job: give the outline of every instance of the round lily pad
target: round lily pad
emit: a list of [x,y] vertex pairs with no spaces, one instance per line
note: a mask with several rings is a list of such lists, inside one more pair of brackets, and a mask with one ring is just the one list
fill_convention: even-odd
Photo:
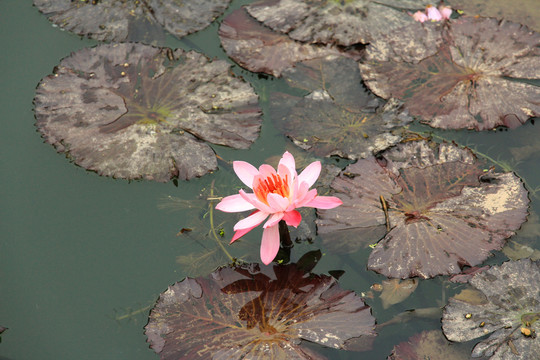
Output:
[[403,26],[414,21],[406,10],[422,8],[429,4],[430,0],[383,0],[379,1],[369,0],[309,0],[261,0],[247,6],[248,13],[272,29],[286,34],[293,39],[311,43],[336,44],[348,46],[359,43],[368,43],[379,37],[384,33]]
[[144,41],[151,42],[160,36],[163,28],[179,38],[191,33],[204,29],[225,11],[231,0],[143,0],[139,1],[113,0],[34,0],[34,5],[55,24],[69,31],[103,41]]
[[528,259],[505,262],[500,266],[494,266],[484,272],[477,274],[470,280],[470,284],[477,290],[478,294],[475,299],[470,300],[450,298],[449,303],[444,309],[442,323],[443,330],[447,338],[452,341],[463,342],[479,338],[489,334],[490,336],[477,344],[472,351],[472,357],[486,356],[492,359],[509,360],[523,360],[537,358],[540,353],[540,339],[536,335],[540,330],[539,322],[540,316],[540,262],[534,262]]
[[403,136],[397,131],[412,120],[398,100],[390,100],[385,104],[363,87],[357,64],[354,60],[340,56],[328,56],[320,59],[307,60],[284,72],[283,76],[290,85],[298,89],[309,91],[308,95],[302,97],[279,93],[272,94],[270,101],[270,114],[277,128],[301,147],[310,151],[321,157],[336,155],[352,159],[363,158],[385,149],[401,141]]
[[363,52],[364,47],[355,50],[341,48],[334,46],[323,46],[298,42],[281,33],[273,31],[253,18],[246,12],[245,7],[231,12],[223,21],[219,29],[219,35],[222,45],[228,56],[243,67],[253,72],[262,72],[279,77],[284,70],[292,67],[295,63],[303,60],[323,57],[332,54],[341,54],[359,60]]
[[384,98],[396,97],[404,102],[410,113],[422,117],[421,121],[437,128],[486,130],[501,126],[513,128],[540,114],[540,87],[533,84],[540,79],[540,54],[538,50],[540,43],[540,35],[519,24],[488,18],[477,18],[463,17],[448,23],[416,23],[374,41],[366,50],[366,61],[359,65],[366,84],[375,94]]
[[375,336],[374,329],[375,320],[370,313],[370,308],[353,292],[340,289],[335,279],[329,276],[312,274],[301,269],[296,264],[259,267],[254,264],[219,269],[206,278],[188,278],[171,286],[160,297],[150,315],[149,322],[146,326],[146,334],[151,347],[164,359],[326,359],[303,345],[302,340],[306,340],[337,349],[357,350]]
[[512,173],[499,173],[487,168],[476,159],[470,150],[446,143],[439,145],[425,141],[402,143],[374,157],[366,158],[348,166],[340,176],[335,179],[331,186],[343,203],[338,209],[318,211],[318,229],[328,249],[338,251],[353,251],[379,240],[382,232],[382,238],[374,248],[368,260],[368,268],[392,278],[407,278],[416,276],[428,278],[438,275],[459,273],[464,266],[474,266],[484,261],[492,250],[500,250],[505,242],[526,219],[529,200],[521,180]]
[[206,142],[238,148],[248,148],[257,137],[261,122],[261,115],[257,97],[250,85],[229,73],[230,64],[220,60],[210,60],[202,54],[193,51],[187,52],[131,43],[111,45],[103,45],[79,51],[62,60],[51,75],[43,79],[37,88],[34,102],[38,128],[48,143],[53,144],[59,152],[65,152],[77,164],[87,169],[96,171],[101,175],[130,179],[143,178],[164,182],[172,178],[189,179],[217,168],[217,161],[214,152]]

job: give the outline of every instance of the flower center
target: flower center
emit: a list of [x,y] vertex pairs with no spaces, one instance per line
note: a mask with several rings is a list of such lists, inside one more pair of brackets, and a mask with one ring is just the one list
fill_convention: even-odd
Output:
[[268,205],[267,196],[269,193],[273,193],[281,195],[282,197],[289,198],[290,192],[287,175],[283,178],[277,174],[273,174],[263,179],[258,179],[258,181],[255,181],[254,192],[258,199],[264,203]]

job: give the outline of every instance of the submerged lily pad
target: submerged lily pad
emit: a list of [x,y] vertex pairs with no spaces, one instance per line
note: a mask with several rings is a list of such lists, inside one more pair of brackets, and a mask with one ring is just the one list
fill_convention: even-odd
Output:
[[450,5],[454,9],[458,9],[465,12],[465,14],[472,16],[478,15],[488,17],[492,17],[509,20],[518,23],[526,25],[533,30],[539,32],[540,30],[540,20],[537,15],[539,10],[539,5],[537,0],[515,0],[511,1],[505,0],[445,0],[446,4]]
[[384,98],[396,97],[404,102],[411,114],[421,116],[422,121],[434,127],[449,129],[459,129],[464,128],[480,130],[492,129],[498,126],[517,127],[531,117],[540,116],[540,87],[532,84],[531,80],[538,81],[540,77],[540,51],[540,35],[519,24],[488,18],[473,18],[463,17],[448,24],[417,23],[376,40],[366,49],[366,60],[360,67],[367,86],[376,94]]
[[411,336],[408,341],[399,344],[395,346],[392,353],[386,360],[413,360],[428,359],[435,360],[439,359],[454,360],[460,360],[469,359],[468,354],[464,348],[460,348],[459,345],[453,344],[448,341],[439,330],[434,330],[430,331],[424,331],[418,334]]
[[194,0],[151,0],[141,1],[107,0],[34,0],[34,5],[54,23],[69,31],[103,41],[151,41],[156,39],[163,27],[178,38],[205,28],[225,11],[231,0],[208,0],[204,1]]
[[495,266],[484,272],[476,275],[470,280],[470,284],[480,292],[478,297],[480,301],[467,301],[451,298],[443,313],[442,325],[444,333],[449,340],[460,342],[472,340],[491,334],[488,338],[477,344],[472,353],[472,357],[487,356],[491,359],[507,360],[512,359],[521,360],[537,358],[540,353],[540,339],[535,336],[540,330],[540,266],[540,262],[533,262],[528,259],[503,263],[501,266]]
[[381,302],[382,300],[383,309],[386,309],[392,305],[399,303],[403,301],[409,297],[416,289],[418,285],[418,281],[415,279],[408,279],[404,280],[394,279],[382,280],[382,293],[380,294]]
[[253,72],[262,72],[279,77],[284,70],[290,68],[297,62],[308,59],[319,58],[332,54],[341,54],[359,60],[363,52],[363,47],[358,49],[341,49],[335,46],[326,46],[307,44],[296,41],[283,34],[272,31],[253,18],[246,12],[245,8],[241,8],[228,15],[223,21],[219,29],[219,35],[222,45],[228,56],[243,67]]
[[250,85],[230,74],[230,65],[220,60],[211,61],[202,54],[129,43],[130,44],[105,45],[81,50],[62,60],[52,75],[43,79],[37,89],[34,101],[38,128],[48,143],[53,144],[59,152],[65,152],[79,165],[103,175],[129,179],[142,178],[165,182],[174,177],[185,179],[203,175],[217,167],[217,160],[211,147],[204,141],[236,148],[248,148],[257,137],[261,122],[257,96]]
[[336,155],[353,159],[364,157],[385,149],[401,141],[402,137],[396,130],[413,120],[396,100],[391,100],[384,104],[362,86],[360,75],[356,61],[338,56],[329,56],[322,59],[309,60],[296,64],[295,68],[285,71],[283,77],[294,87],[309,91],[308,95],[301,97],[280,93],[276,93],[271,96],[270,113],[277,128],[300,146],[322,157]]
[[254,264],[219,269],[207,278],[188,278],[171,286],[161,296],[151,313],[146,333],[152,348],[164,359],[325,359],[302,344],[301,339],[338,349],[357,350],[375,336],[374,329],[375,319],[371,316],[369,307],[353,292],[340,289],[335,279],[329,276],[306,273],[294,264],[262,267]]
[[368,268],[390,277],[405,278],[416,276],[427,278],[438,275],[459,273],[464,266],[474,266],[484,261],[492,250],[500,250],[509,236],[526,220],[528,204],[527,192],[519,178],[512,173],[498,173],[493,170],[485,170],[484,165],[478,162],[470,150],[446,143],[438,145],[423,141],[403,143],[374,157],[363,159],[347,167],[344,172],[331,183],[336,195],[342,199],[343,205],[336,209],[319,211],[318,230],[328,248],[333,251],[335,243],[339,243],[337,250],[353,251],[379,240],[376,236],[382,232],[384,236],[375,247],[368,260]]
[[293,39],[305,42],[316,43],[333,43],[347,46],[359,43],[368,43],[379,37],[384,33],[403,26],[414,21],[405,10],[409,10],[422,8],[429,4],[430,0],[383,0],[379,1],[369,0],[309,0],[261,0],[247,6],[248,12],[254,17],[272,29],[287,34]]

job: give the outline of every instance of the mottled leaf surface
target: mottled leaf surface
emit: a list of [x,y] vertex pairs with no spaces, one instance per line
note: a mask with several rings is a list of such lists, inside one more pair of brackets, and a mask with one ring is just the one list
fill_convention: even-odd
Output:
[[453,344],[447,340],[439,330],[433,330],[431,331],[424,331],[410,337],[408,341],[396,345],[387,360],[411,360],[430,359],[434,360],[438,359],[455,360],[461,360],[470,359],[465,349],[459,347],[459,345]]
[[448,305],[444,309],[442,322],[443,330],[447,338],[452,341],[463,342],[479,338],[489,334],[490,336],[476,345],[472,353],[472,357],[487,356],[491,359],[505,360],[510,359],[522,360],[536,358],[540,352],[540,339],[535,336],[527,336],[527,330],[538,333],[540,329],[538,319],[540,319],[540,263],[526,259],[516,261],[511,261],[504,263],[500,266],[493,266],[488,270],[476,275],[470,280],[470,284],[483,295],[483,301],[471,303],[462,299],[451,298]]
[[257,96],[248,83],[229,74],[229,64],[221,60],[212,61],[201,54],[135,44],[129,44],[105,45],[79,51],[64,59],[51,75],[43,79],[37,89],[34,101],[38,128],[48,143],[53,144],[59,152],[65,152],[79,165],[103,175],[129,179],[144,178],[164,182],[173,177],[184,179],[200,176],[218,167],[213,150],[204,141],[236,148],[247,148],[257,137],[261,122]]
[[[334,243],[341,241],[349,245],[338,245],[340,250],[357,249],[365,244],[378,241],[371,236],[374,228],[387,232],[371,253],[368,262],[368,268],[390,277],[405,278],[417,276],[427,278],[442,274],[460,273],[462,266],[474,266],[485,260],[492,250],[500,250],[509,236],[526,220],[528,204],[527,192],[519,178],[512,173],[497,173],[492,170],[484,172],[484,165],[478,162],[469,150],[445,143],[435,147],[426,141],[404,143],[382,153],[377,158],[370,157],[348,166],[332,185],[336,195],[343,200],[343,205],[335,209],[319,211],[318,229],[326,246],[334,250]],[[340,241],[339,234],[348,235]]]
[[301,344],[302,339],[333,348],[354,350],[357,340],[374,337],[374,319],[370,313],[370,308],[353,292],[340,289],[335,279],[329,276],[306,273],[294,264],[261,267],[254,265],[221,268],[206,278],[188,278],[171,286],[160,297],[150,316],[146,331],[151,347],[164,359],[325,359]]
[[272,29],[287,34],[293,39],[305,42],[316,43],[334,43],[347,46],[359,43],[368,43],[379,37],[384,33],[403,26],[414,21],[405,9],[413,11],[424,7],[431,2],[424,0],[384,0],[380,1],[366,0],[346,0],[342,1],[312,0],[261,0],[247,6],[248,12],[254,17]]
[[163,28],[179,38],[196,31],[202,30],[223,13],[229,4],[231,0],[208,0],[204,1],[192,0],[151,0],[137,1],[115,0],[34,0],[34,5],[55,24],[69,31],[103,41],[139,41],[152,42],[163,37]]
[[469,129],[484,130],[502,126],[513,128],[540,114],[540,87],[533,85],[531,81],[540,79],[540,35],[519,24],[488,18],[475,18],[463,17],[448,23],[417,23],[376,40],[366,50],[366,60],[360,66],[366,85],[376,94],[384,98],[395,97],[404,101],[411,114],[422,117],[421,121],[435,127],[449,129]]
[[394,145],[403,138],[396,130],[413,120],[397,100],[390,100],[385,105],[363,87],[356,62],[350,59],[338,56],[330,56],[322,59],[307,60],[284,72],[283,76],[292,87],[310,92],[306,96],[302,97],[281,93],[272,94],[270,100],[270,114],[277,128],[301,147],[308,150],[321,157],[336,155],[353,159],[365,157]]
[[306,44],[296,41],[283,34],[271,30],[250,16],[245,9],[241,8],[229,14],[223,21],[219,29],[219,35],[222,45],[228,56],[243,67],[253,72],[261,72],[279,77],[284,70],[292,67],[295,63],[303,60],[323,57],[332,54],[342,54],[358,60],[363,52],[363,48],[352,50],[341,49],[335,46],[325,46]]
[[537,0],[516,0],[512,1],[502,0],[448,0],[444,2],[454,9],[460,9],[467,15],[474,16],[478,15],[482,16],[508,20],[526,25],[533,30],[539,32],[540,30],[540,19],[537,15],[539,10],[539,4]]

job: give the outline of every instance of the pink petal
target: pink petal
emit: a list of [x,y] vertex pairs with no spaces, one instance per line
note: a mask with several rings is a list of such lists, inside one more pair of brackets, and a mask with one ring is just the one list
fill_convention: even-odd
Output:
[[266,164],[264,164],[259,167],[259,173],[261,177],[262,178],[264,179],[272,175],[277,174],[276,170],[271,166]]
[[253,209],[255,206],[244,199],[239,193],[235,195],[228,196],[224,198],[216,205],[215,209],[225,212],[240,212]]
[[308,204],[312,202],[317,196],[317,190],[315,189],[309,190],[302,200],[296,203],[295,202],[295,207],[298,208],[305,206],[309,206]]
[[273,213],[273,212],[272,208],[267,205],[259,200],[254,193],[245,193],[245,191],[240,189],[239,194],[244,200],[245,200],[250,203],[256,208],[261,211],[268,213]]
[[234,241],[235,241],[243,236],[254,228],[255,226],[252,227],[247,229],[244,229],[236,231],[233,237],[230,242],[231,245]]
[[284,214],[283,219],[289,226],[297,227],[300,223],[302,218],[301,214],[297,211],[295,210],[291,210],[293,211],[289,211]]
[[236,231],[244,229],[251,229],[258,225],[267,218],[269,214],[261,211],[256,211],[247,217],[241,220],[235,224],[234,229]]
[[291,175],[296,174],[295,160],[292,154],[291,154],[287,151],[286,151],[280,160],[279,165],[282,165],[286,167],[289,171]]
[[342,202],[339,198],[332,196],[318,196],[313,199],[313,200],[303,206],[310,207],[312,207],[320,209],[331,209],[336,207],[342,204]]
[[282,219],[283,218],[285,213],[281,212],[280,213],[276,213],[271,215],[268,221],[264,224],[263,228],[266,228],[277,225]]
[[412,16],[414,20],[422,23],[428,20],[428,19],[427,15],[424,12],[418,11],[417,12],[412,15]]
[[438,21],[442,20],[442,16],[438,9],[431,5],[428,5],[426,8],[427,15],[428,19],[434,21]]
[[266,228],[263,232],[261,245],[260,252],[261,259],[264,264],[267,265],[271,263],[277,254],[280,246],[279,229],[278,225],[274,225],[276,226]]
[[259,171],[252,165],[246,162],[242,161],[233,161],[233,168],[236,174],[243,183],[250,188],[252,189],[254,176],[258,175]]
[[285,211],[288,207],[290,202],[288,198],[285,198],[278,194],[272,193],[267,194],[267,199],[268,203],[272,210],[272,213],[281,212]]
[[321,171],[321,165],[320,161],[315,161],[306,167],[298,177],[298,180],[300,184],[303,182],[307,183],[309,188],[310,187],[315,183],[319,176]]
[[439,6],[439,11],[443,19],[450,19],[451,13],[452,15],[452,10],[451,8],[447,6],[441,6],[443,5]]

